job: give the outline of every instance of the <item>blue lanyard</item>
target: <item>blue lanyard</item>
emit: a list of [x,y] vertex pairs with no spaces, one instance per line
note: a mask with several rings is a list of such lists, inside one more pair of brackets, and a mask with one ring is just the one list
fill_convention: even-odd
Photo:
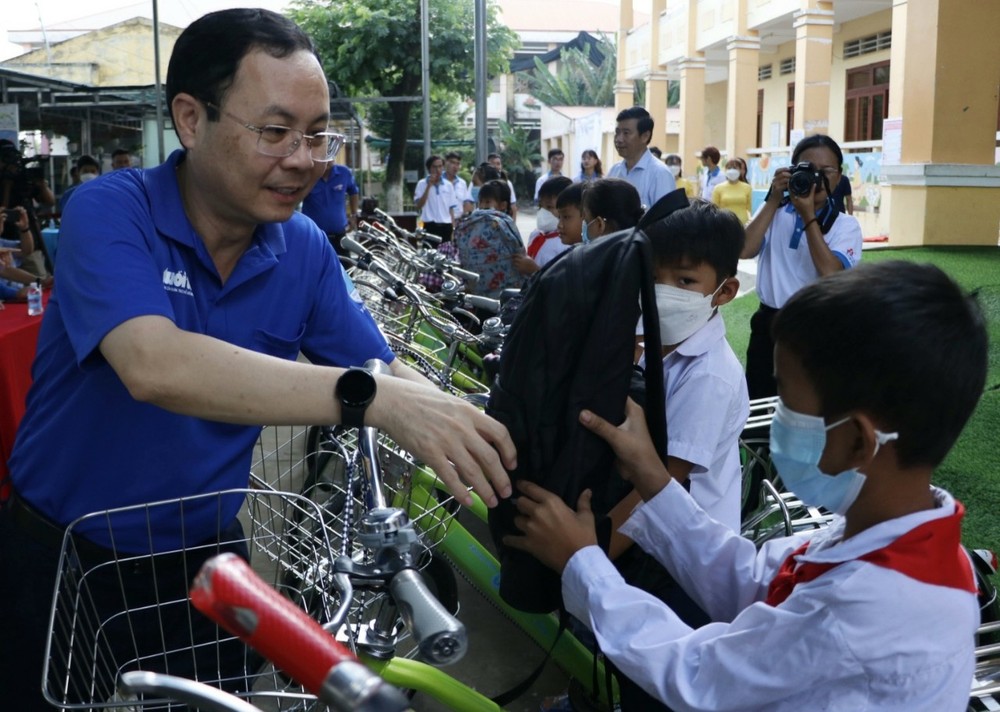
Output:
[[[804,222],[795,209],[794,205],[789,202],[785,207],[786,212],[790,212],[795,214],[795,225],[789,243],[789,248],[794,250],[798,248],[804,231]],[[825,206],[816,214],[817,222],[822,226],[831,208],[831,199],[828,198]]]

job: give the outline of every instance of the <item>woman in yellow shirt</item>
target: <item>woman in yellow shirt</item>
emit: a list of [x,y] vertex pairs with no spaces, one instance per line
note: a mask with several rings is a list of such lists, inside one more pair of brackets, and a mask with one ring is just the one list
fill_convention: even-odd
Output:
[[683,178],[681,174],[681,168],[682,160],[680,156],[676,154],[668,154],[664,160],[665,163],[675,179],[677,188],[683,188],[689,200],[696,197],[697,187],[697,182],[693,183],[687,179]]
[[712,193],[712,202],[719,207],[734,212],[744,225],[749,221],[752,201],[752,189],[749,183],[740,181],[741,174],[740,163],[737,159],[730,159],[725,166],[726,181],[716,186]]

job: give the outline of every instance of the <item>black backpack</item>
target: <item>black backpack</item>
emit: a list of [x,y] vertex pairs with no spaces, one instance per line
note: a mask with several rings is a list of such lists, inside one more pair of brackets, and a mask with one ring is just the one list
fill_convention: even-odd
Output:
[[[547,265],[527,286],[501,352],[499,367],[486,412],[506,426],[517,448],[518,468],[510,473],[512,481],[526,479],[553,491],[574,509],[581,491],[592,489],[594,515],[602,518],[623,495],[620,478],[614,475],[614,453],[605,442],[578,423],[579,412],[585,407],[613,423],[622,423],[633,376],[635,327],[642,312],[647,353],[660,353],[651,244],[642,227],[688,204],[683,189],[664,196],[647,214],[635,230],[622,231],[571,249]],[[489,526],[500,557],[500,596],[511,606],[527,612],[549,612],[561,607],[560,577],[530,555],[504,546],[502,536],[519,533],[513,522],[516,510],[508,499],[489,512]],[[662,373],[657,360],[645,377],[646,419],[658,452],[665,452],[666,433]]]

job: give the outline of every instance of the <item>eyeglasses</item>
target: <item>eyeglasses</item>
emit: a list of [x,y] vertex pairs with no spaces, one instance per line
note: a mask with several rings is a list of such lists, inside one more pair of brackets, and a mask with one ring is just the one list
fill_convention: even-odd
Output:
[[210,107],[238,123],[245,128],[258,134],[256,149],[261,155],[282,158],[292,155],[304,141],[314,162],[326,163],[333,161],[345,139],[343,134],[328,132],[321,132],[311,135],[289,127],[278,125],[270,125],[258,126],[251,124],[210,102],[205,102],[206,106]]

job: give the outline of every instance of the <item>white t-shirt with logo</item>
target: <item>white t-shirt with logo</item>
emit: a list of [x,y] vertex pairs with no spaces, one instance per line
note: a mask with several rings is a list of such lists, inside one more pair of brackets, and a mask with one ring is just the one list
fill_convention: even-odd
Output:
[[[766,232],[758,258],[756,290],[761,302],[771,308],[780,308],[800,289],[816,280],[820,276],[812,259],[805,230],[795,237],[796,211],[786,206],[779,208]],[[855,217],[841,213],[823,239],[846,269],[856,266],[861,259],[863,236],[860,224]]]

